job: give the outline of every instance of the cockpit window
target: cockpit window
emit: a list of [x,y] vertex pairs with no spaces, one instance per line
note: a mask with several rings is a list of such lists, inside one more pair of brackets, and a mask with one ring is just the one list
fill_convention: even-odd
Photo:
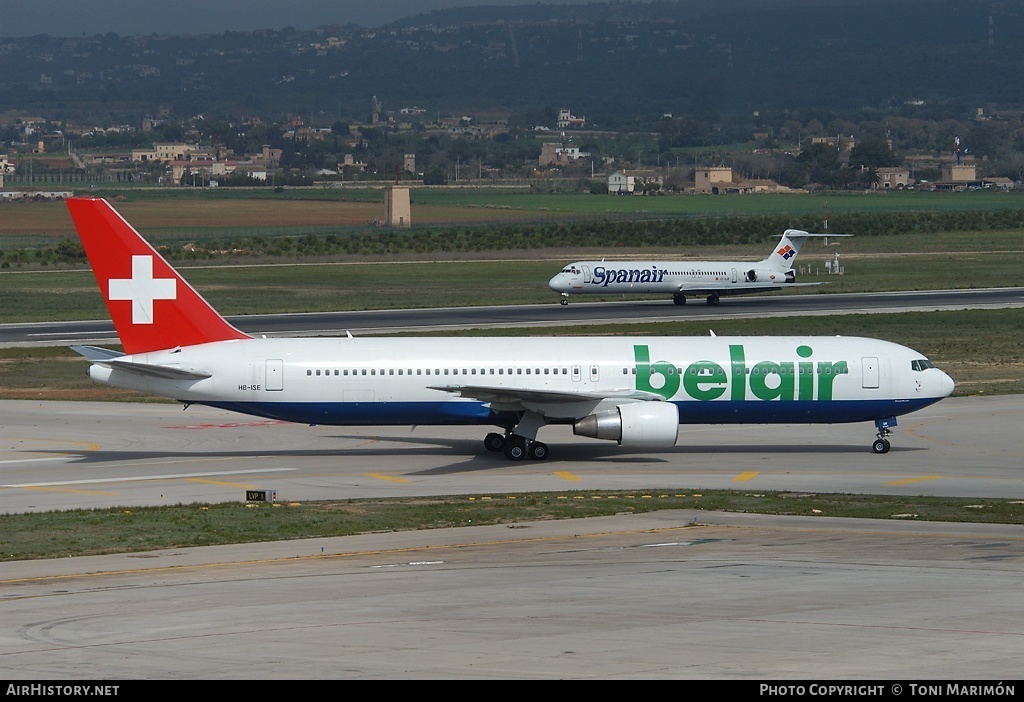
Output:
[[927,359],[916,359],[912,361],[911,366],[913,371],[923,371],[931,368],[935,368],[935,365]]

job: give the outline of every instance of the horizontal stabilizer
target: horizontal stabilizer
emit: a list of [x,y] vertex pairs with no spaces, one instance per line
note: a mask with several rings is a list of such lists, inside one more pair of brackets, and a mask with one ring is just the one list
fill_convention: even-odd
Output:
[[97,365],[114,370],[119,370],[148,377],[176,380],[199,380],[212,377],[211,373],[205,371],[192,369],[185,369],[175,366],[168,366],[142,363],[124,360],[125,354],[107,349],[90,346],[70,346],[71,349]]
[[798,230],[787,230],[783,236],[787,236],[792,239],[793,238],[820,237],[852,237],[852,234],[824,233],[815,233]]
[[125,355],[124,353],[104,348],[91,346],[77,345],[73,345],[68,347],[73,351],[83,356],[90,361],[95,362],[101,362],[121,357]]
[[146,376],[176,380],[199,380],[212,377],[211,373],[204,371],[192,369],[183,369],[178,367],[139,363],[114,359],[106,362],[99,362],[98,364],[117,370],[122,370]]

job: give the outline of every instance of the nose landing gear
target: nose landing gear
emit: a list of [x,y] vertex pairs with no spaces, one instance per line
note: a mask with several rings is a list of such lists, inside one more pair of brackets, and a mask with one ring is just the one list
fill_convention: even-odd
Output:
[[872,445],[872,452],[876,454],[884,454],[890,452],[891,444],[888,438],[893,435],[891,427],[898,425],[895,416],[881,419],[875,421],[877,432],[876,438]]

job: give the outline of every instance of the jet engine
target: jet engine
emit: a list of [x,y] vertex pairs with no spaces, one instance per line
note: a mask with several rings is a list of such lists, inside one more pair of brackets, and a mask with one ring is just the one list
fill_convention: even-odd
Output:
[[619,405],[615,409],[586,416],[574,423],[573,430],[576,435],[600,439],[617,441],[619,445],[628,447],[657,448],[675,446],[679,425],[678,409],[675,403],[643,401]]
[[795,272],[791,269],[783,271],[763,269],[750,269],[745,274],[745,281],[752,283],[767,283],[771,282],[780,283],[791,283],[795,282]]

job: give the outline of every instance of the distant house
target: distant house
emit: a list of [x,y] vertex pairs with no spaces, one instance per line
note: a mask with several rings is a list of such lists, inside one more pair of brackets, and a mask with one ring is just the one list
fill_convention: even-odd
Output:
[[608,176],[608,194],[633,194],[635,187],[635,180],[634,176],[628,176],[621,172],[617,171],[612,173]]
[[714,166],[710,167],[698,168],[694,171],[695,186],[695,193],[718,194],[724,192],[733,182],[733,173],[731,167],[719,166]]
[[559,112],[559,116],[557,122],[558,129],[573,128],[582,128],[585,124],[585,117],[577,117],[573,115],[569,109],[561,109]]
[[852,135],[848,137],[834,136],[820,136],[811,138],[811,144],[824,144],[837,149],[839,152],[848,153],[856,146],[856,139]]
[[982,179],[982,187],[1001,190],[1012,190],[1016,188],[1016,183],[1008,177],[990,177]]
[[789,188],[769,179],[744,179],[735,177],[731,168],[721,166],[715,167],[697,168],[694,173],[695,183],[694,193],[713,194],[751,194],[777,192],[791,192]]
[[539,166],[544,167],[552,165],[568,164],[590,156],[590,153],[580,151],[578,147],[573,147],[563,146],[555,142],[546,142],[542,144],[541,156],[538,159]]
[[873,189],[886,190],[893,190],[906,188],[910,183],[910,174],[908,169],[899,167],[885,167],[876,169],[877,180],[872,184]]
[[954,164],[943,164],[941,168],[941,180],[946,182],[957,183],[972,183],[977,180],[976,169],[976,165],[972,163]]

